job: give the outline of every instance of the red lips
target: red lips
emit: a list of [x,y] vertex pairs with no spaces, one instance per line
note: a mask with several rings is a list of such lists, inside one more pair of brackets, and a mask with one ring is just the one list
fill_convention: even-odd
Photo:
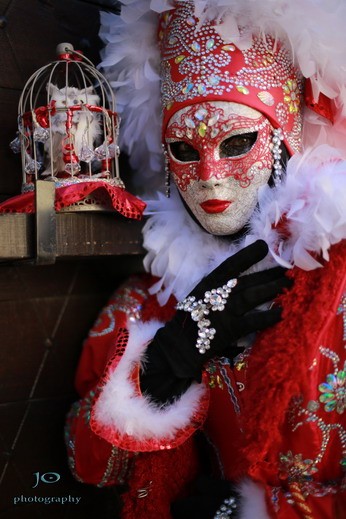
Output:
[[206,201],[200,204],[200,205],[205,212],[211,214],[221,213],[225,211],[229,206],[232,202],[230,201],[214,199],[210,199]]

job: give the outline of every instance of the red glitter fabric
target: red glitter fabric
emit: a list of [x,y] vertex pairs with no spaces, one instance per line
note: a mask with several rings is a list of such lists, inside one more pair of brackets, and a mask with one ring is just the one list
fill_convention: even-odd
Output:
[[[143,201],[121,188],[111,185],[106,181],[90,182],[86,181],[66,186],[56,188],[55,206],[56,212],[73,204],[81,201],[91,194],[97,195],[98,192],[102,192],[108,196],[114,210],[126,217],[137,220],[141,219],[146,205]],[[0,213],[35,213],[35,196],[34,192],[28,192],[11,198],[0,204]]]

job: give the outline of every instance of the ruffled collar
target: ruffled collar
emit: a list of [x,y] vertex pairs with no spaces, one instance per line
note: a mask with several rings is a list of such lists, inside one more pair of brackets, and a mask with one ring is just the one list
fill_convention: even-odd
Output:
[[151,293],[156,294],[160,304],[165,304],[172,293],[178,300],[183,299],[201,279],[228,257],[258,239],[263,239],[269,245],[269,255],[251,270],[262,270],[278,264],[290,268],[296,266],[304,270],[310,270],[321,267],[321,263],[315,258],[321,257],[325,260],[329,259],[328,251],[330,246],[346,238],[346,163],[336,150],[326,145],[300,155],[296,155],[288,161],[286,181],[275,189],[265,185],[260,191],[258,207],[250,220],[248,232],[239,241],[229,242],[209,234],[198,226],[188,214],[175,191],[169,200],[159,193],[157,200],[147,200],[148,207],[146,214],[151,215],[143,229],[144,246],[148,252],[144,259],[145,269],[160,280],[150,288]]

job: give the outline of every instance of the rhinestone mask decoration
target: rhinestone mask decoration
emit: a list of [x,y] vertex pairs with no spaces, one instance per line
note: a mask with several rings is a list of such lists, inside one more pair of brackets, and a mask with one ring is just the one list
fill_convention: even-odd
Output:
[[[247,105],[264,114],[275,128],[281,128],[283,132],[283,139],[290,153],[300,151],[301,139],[301,116],[302,80],[286,49],[269,35],[252,36],[252,44],[241,50],[224,34],[226,25],[221,24],[231,15],[226,13],[220,24],[206,20],[202,24],[194,14],[194,3],[190,1],[181,2],[177,1],[176,8],[165,13],[161,16],[158,35],[161,51],[161,77],[162,81],[161,94],[163,110],[163,131],[174,113],[186,106],[199,102],[223,100]],[[239,27],[240,35],[249,31],[245,28]]]
[[[218,101],[201,103],[184,108],[173,115],[168,124],[165,134],[165,141],[168,149],[169,167],[182,198],[204,229],[213,235],[231,235],[242,229],[251,216],[258,200],[258,189],[269,181],[273,165],[273,156],[271,150],[272,127],[267,119],[260,113],[246,106],[232,103]],[[245,152],[238,155],[232,148],[232,142],[234,138],[240,142],[251,134],[254,142]],[[178,145],[193,152],[193,156],[177,154],[173,148]],[[226,151],[231,150],[231,154]]]

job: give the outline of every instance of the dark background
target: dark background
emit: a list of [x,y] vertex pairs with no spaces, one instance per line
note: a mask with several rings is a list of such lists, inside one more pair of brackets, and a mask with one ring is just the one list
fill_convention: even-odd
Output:
[[[83,341],[98,312],[113,290],[128,274],[141,268],[140,255],[84,258],[74,258],[47,266],[34,266],[24,262],[9,263],[0,258],[0,519],[43,518],[61,519],[118,518],[118,493],[79,484],[74,481],[67,468],[63,436],[64,416],[75,397],[73,378]],[[27,79],[38,68],[55,59],[55,49],[58,43],[70,42],[96,64],[99,60],[100,41],[98,37],[100,6],[117,11],[116,1],[58,0],[0,0],[0,201],[20,192],[21,182],[20,159],[9,150],[9,143],[16,135],[17,106],[20,94]],[[14,497],[45,496],[70,496],[82,497],[78,505],[14,504]],[[36,471],[43,475],[52,471],[61,477],[57,483],[41,483],[34,489]]]

